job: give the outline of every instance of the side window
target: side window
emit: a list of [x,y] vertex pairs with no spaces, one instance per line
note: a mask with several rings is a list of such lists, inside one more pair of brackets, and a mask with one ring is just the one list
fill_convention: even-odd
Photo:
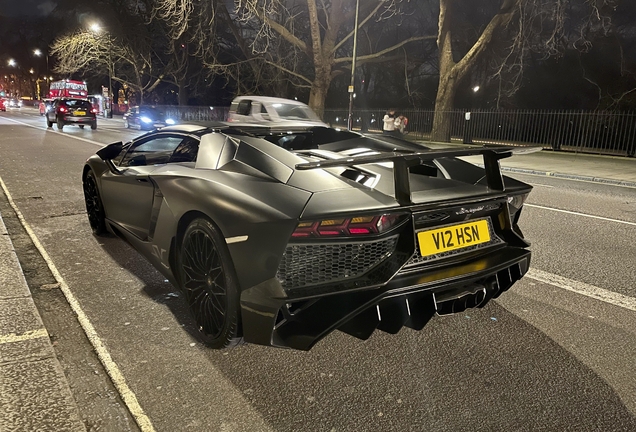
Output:
[[260,109],[261,117],[265,120],[271,120],[270,114],[268,112],[265,105],[261,103],[260,105]]
[[246,100],[244,99],[239,102],[236,113],[240,115],[250,116],[251,114],[251,102],[250,100]]
[[189,137],[184,139],[174,152],[170,158],[169,163],[188,162],[196,162],[199,146],[199,140],[194,138]]
[[143,140],[132,144],[128,151],[122,159],[120,165],[121,167],[132,166],[142,166],[168,163],[174,151],[184,139],[183,137],[162,135]]

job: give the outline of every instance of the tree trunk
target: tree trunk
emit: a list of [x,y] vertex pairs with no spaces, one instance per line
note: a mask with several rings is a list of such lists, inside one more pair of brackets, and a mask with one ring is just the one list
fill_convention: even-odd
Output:
[[179,106],[184,106],[188,104],[189,94],[187,86],[184,80],[180,80],[179,84],[178,93],[178,102]]
[[451,127],[452,111],[454,107],[454,100],[457,89],[457,81],[452,77],[447,79],[440,79],[436,101],[432,132],[430,140],[440,142],[451,142]]
[[326,97],[331,81],[331,66],[325,65],[326,61],[321,65],[316,67],[316,76],[312,84],[312,87],[310,92],[309,105],[320,118],[324,120],[324,110]]

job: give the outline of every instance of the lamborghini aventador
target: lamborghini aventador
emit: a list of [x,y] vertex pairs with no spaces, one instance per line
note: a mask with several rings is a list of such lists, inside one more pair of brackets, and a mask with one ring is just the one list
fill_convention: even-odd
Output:
[[[167,127],[141,136],[128,143],[117,142],[104,147],[86,161],[82,178],[89,223],[95,235],[115,234],[133,246],[184,294],[205,343],[216,349],[245,342],[307,350],[335,329],[365,340],[377,329],[396,334],[404,326],[420,330],[432,317],[482,307],[508,289],[528,271],[531,251],[517,224],[531,186],[500,174],[499,161],[520,149],[502,146],[436,150],[393,137],[364,135],[320,126],[261,126],[223,123]],[[482,156],[483,167],[464,161],[461,156]]]

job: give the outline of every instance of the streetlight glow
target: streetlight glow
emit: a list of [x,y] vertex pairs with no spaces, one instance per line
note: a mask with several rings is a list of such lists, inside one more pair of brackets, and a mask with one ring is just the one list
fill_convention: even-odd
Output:
[[476,85],[478,86],[473,87],[473,91],[476,93],[477,92],[480,90],[480,86]]
[[90,30],[96,33],[102,32],[101,31],[101,26],[99,24],[95,23],[94,23],[89,26]]
[[42,55],[42,51],[39,49],[35,49],[33,52],[34,55],[40,57]]
[[15,67],[17,63],[16,62],[14,59],[9,59],[8,61],[8,65],[12,67]]

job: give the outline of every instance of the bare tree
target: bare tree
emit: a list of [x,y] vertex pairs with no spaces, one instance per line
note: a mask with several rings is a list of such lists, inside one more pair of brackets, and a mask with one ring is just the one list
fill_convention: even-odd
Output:
[[161,82],[163,75],[153,76],[153,65],[151,53],[149,48],[140,44],[134,46],[124,43],[108,34],[98,34],[88,31],[79,31],[56,39],[51,46],[51,54],[57,57],[57,65],[54,72],[61,74],[71,74],[76,73],[108,75],[112,80],[131,87],[140,98],[140,103],[143,103],[144,94],[152,91]]
[[[255,80],[266,80],[283,85],[287,83],[295,87],[309,88],[309,105],[321,116],[323,112],[326,96],[334,77],[351,68],[352,59],[351,50],[355,9],[355,3],[349,0],[299,0],[235,0],[235,10],[229,10],[225,1],[216,0],[214,10],[216,19],[223,19],[233,34],[235,43],[243,57],[225,63],[219,56],[217,51],[212,61],[205,61],[209,68],[224,69],[225,73],[240,72],[234,74],[239,90],[241,86],[240,67],[249,67]],[[197,39],[200,53],[205,53],[206,47],[219,46],[218,34],[214,34],[212,41],[205,33],[205,26],[212,26],[215,21],[208,12],[203,21],[199,12],[200,0],[158,0],[158,16],[173,24],[176,34],[184,34],[193,28],[201,37]],[[389,20],[400,16],[399,6],[402,0],[376,0],[361,2],[359,28],[377,20]],[[380,49],[357,58],[357,65],[379,59],[411,42],[436,37],[413,34]]]
[[[456,94],[461,83],[488,55],[494,60],[492,77],[499,80],[501,90],[510,94],[519,89],[525,66],[524,62],[529,52],[540,52],[547,56],[558,56],[565,49],[589,50],[591,43],[587,36],[591,32],[606,31],[610,23],[607,12],[614,9],[617,0],[501,0],[499,9],[477,34],[473,44],[466,47],[461,53],[453,46],[458,44],[453,34],[460,30],[454,17],[457,12],[458,1],[440,0],[440,10],[438,30],[438,40],[440,77],[436,101],[435,115],[431,140],[442,141],[450,141],[450,112],[453,108]],[[499,57],[492,54],[499,47]]]

